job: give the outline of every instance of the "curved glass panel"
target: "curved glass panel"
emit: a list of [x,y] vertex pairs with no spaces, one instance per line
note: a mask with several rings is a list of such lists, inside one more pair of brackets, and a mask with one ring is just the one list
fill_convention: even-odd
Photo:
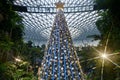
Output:
[[[32,41],[37,45],[45,44],[48,40],[50,36],[50,34],[53,24],[56,10],[54,2],[55,3],[59,1],[59,0],[17,0],[13,3],[16,5],[23,6],[27,7],[27,11],[29,12],[19,12],[18,11],[19,15],[23,16],[23,22],[25,26],[25,35],[24,37],[25,41],[31,40]],[[87,38],[87,36],[91,35],[100,34],[96,27],[95,23],[96,21],[99,17],[96,10],[95,12],[93,9],[94,5],[94,0],[61,0],[61,1],[65,3],[64,13],[65,15],[68,26],[69,29],[73,40],[73,43],[78,46],[79,45],[85,45],[83,44],[91,45],[95,45],[99,42],[93,41],[93,39],[91,38]]]

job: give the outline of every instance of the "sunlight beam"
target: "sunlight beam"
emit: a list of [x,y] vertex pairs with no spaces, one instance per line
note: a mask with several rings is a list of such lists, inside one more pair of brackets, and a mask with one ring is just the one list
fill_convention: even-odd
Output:
[[120,55],[120,53],[115,53],[111,54],[108,54],[108,56],[116,55]]
[[94,50],[100,54],[101,54],[101,52],[93,47],[92,47]]
[[101,58],[99,57],[95,57],[93,58],[92,58],[85,60],[80,61],[80,63],[93,60]]
[[103,76],[104,68],[104,59],[102,59],[102,63],[101,72],[101,80],[103,80]]
[[115,65],[119,68],[120,68],[120,66],[111,60],[112,59],[107,58],[108,62],[109,61]]
[[108,58],[106,57],[108,56],[104,53],[100,56],[104,59]]

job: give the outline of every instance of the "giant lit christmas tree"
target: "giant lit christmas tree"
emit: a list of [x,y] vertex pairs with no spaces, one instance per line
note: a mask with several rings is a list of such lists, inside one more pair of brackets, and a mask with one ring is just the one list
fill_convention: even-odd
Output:
[[56,3],[57,9],[58,10],[56,15],[55,18],[53,26],[51,33],[50,38],[48,42],[47,48],[45,54],[44,58],[42,62],[41,77],[41,79],[39,80],[84,80],[83,74],[81,68],[79,64],[79,60],[78,59],[76,53],[74,49],[73,44],[69,30],[67,24],[67,22],[66,22],[63,10],[63,5],[65,4],[60,2]]

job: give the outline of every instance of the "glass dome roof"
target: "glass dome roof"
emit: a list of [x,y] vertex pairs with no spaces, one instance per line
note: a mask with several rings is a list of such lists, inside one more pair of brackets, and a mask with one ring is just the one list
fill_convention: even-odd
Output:
[[[25,32],[24,39],[25,41],[29,41],[29,40],[33,41],[35,45],[47,44],[45,43],[48,41],[51,31],[54,20],[55,14],[57,10],[56,11],[56,7],[54,3],[58,2],[60,0],[16,0],[14,3],[14,5],[24,6],[26,7],[28,12],[19,12],[18,11],[19,15],[23,16],[23,23],[25,26]],[[100,34],[95,24],[96,21],[99,17],[97,13],[98,12],[93,9],[94,7],[94,0],[62,0],[60,1],[65,3],[64,8],[64,14],[66,18],[67,23],[72,37],[74,44],[77,46],[85,44],[95,45],[99,42],[97,41],[93,41],[93,39],[91,38],[87,38],[87,36],[92,35]]]

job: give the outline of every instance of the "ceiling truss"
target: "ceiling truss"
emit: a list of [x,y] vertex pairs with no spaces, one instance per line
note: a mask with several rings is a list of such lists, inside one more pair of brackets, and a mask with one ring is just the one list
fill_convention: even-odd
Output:
[[[23,23],[25,26],[25,33],[24,37],[25,41],[31,40],[32,41],[37,45],[45,44],[48,41],[51,31],[54,20],[55,14],[57,10],[56,9],[54,3],[58,2],[59,0],[16,0],[13,5],[14,9],[15,10],[17,11],[19,15],[23,17]],[[66,4],[64,6],[64,11],[67,23],[73,40],[74,44],[78,46],[79,45],[86,43],[90,44],[94,43],[91,41],[94,40],[86,37],[90,35],[95,35],[95,34],[99,35],[100,34],[96,27],[95,23],[99,17],[96,10],[96,6],[94,2],[94,0],[60,0]]]

